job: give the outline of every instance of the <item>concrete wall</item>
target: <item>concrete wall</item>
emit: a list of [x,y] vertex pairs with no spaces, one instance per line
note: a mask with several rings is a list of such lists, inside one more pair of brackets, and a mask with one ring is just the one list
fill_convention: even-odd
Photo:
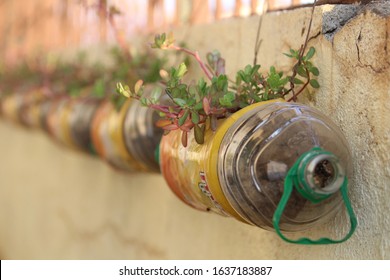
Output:
[[[310,44],[317,48],[315,61],[321,72],[320,77],[321,88],[316,94],[308,93],[299,100],[317,107],[339,124],[351,144],[354,163],[354,177],[350,185],[350,196],[359,220],[357,231],[350,240],[340,245],[324,246],[301,246],[284,243],[275,234],[239,222],[233,219],[196,211],[186,206],[173,195],[160,175],[133,174],[129,175],[117,173],[99,160],[59,147],[39,131],[28,131],[0,120],[0,258],[22,259],[193,259],[390,259],[390,204],[388,200],[390,193],[390,38],[390,19],[386,2],[380,10],[380,4],[365,10],[353,6],[343,7],[323,6],[316,9]],[[211,48],[219,49],[227,60],[228,73],[253,62],[253,49],[258,17],[245,19],[223,21],[217,24],[184,28],[176,32],[176,36],[186,40],[188,45],[204,54]],[[288,69],[290,61],[281,54],[291,47],[298,48],[303,40],[302,30],[309,20],[310,8],[269,14],[264,19],[262,32],[263,42],[258,60],[266,69],[272,64]],[[341,214],[325,225],[305,233],[319,236],[340,235],[348,230],[349,225],[345,217]]]

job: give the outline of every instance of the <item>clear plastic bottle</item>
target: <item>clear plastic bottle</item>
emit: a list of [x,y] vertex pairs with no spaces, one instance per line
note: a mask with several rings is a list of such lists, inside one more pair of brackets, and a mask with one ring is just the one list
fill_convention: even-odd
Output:
[[92,125],[91,135],[93,143],[96,149],[97,154],[114,168],[118,170],[129,172],[139,170],[143,170],[143,167],[127,149],[124,140],[124,136],[125,132],[124,127],[124,119],[130,106],[134,101],[129,99],[123,104],[118,111],[110,100],[105,100],[98,109],[93,120]]
[[[124,171],[146,171],[155,172],[159,171],[159,165],[155,158],[155,152],[159,145],[162,135],[162,130],[155,127],[155,123],[159,116],[153,110],[142,106],[139,102],[129,99],[122,106],[120,110],[116,110],[111,102],[107,100],[100,106],[94,118],[92,125],[92,139],[99,155],[115,168]],[[144,92],[145,96],[149,95],[153,87],[146,87]]]
[[[155,172],[159,172],[159,165],[156,159],[156,150],[158,149],[163,133],[161,129],[156,127],[155,124],[159,118],[158,114],[152,109],[144,107],[138,102],[132,102],[124,119],[123,128],[124,126],[124,139],[126,147],[129,152],[137,161],[143,165],[145,170]],[[146,87],[144,95],[145,96],[149,95],[153,88],[149,87]]]
[[93,119],[98,107],[101,103],[101,99],[96,98],[92,97],[81,97],[71,101],[70,107],[70,111],[68,119],[69,132],[72,142],[71,146],[75,146],[79,150],[94,154],[95,152],[91,138],[91,127]]
[[[325,221],[334,216],[343,204],[343,198],[351,218],[351,231],[346,238],[353,232],[356,221],[346,193],[346,185],[352,170],[352,161],[347,142],[340,130],[329,118],[312,107],[279,101],[268,101],[246,107],[220,123],[216,132],[207,130],[204,144],[200,145],[196,143],[192,134],[190,134],[187,149],[180,145],[180,133],[175,131],[163,137],[160,148],[160,159],[162,172],[171,189],[186,203],[200,210],[211,210],[220,214],[234,217],[244,222],[269,230],[275,230],[286,240],[281,232],[303,231]],[[321,239],[320,244],[345,241],[327,240]],[[314,244],[312,240],[304,239],[301,243]]]
[[30,85],[28,83],[15,87],[13,93],[10,92],[1,98],[0,109],[4,117],[18,124],[28,127],[36,128],[40,127],[39,115],[40,113],[40,103],[48,99],[48,88],[39,86]]
[[66,145],[71,145],[71,143],[68,126],[68,118],[70,111],[70,97],[66,95],[60,95],[60,96],[51,100],[50,105],[46,114],[45,113],[46,121],[46,127],[49,135],[58,143]]

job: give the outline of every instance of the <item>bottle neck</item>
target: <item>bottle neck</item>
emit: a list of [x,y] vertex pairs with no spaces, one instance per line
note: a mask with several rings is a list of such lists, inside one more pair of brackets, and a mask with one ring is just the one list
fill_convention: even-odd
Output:
[[[349,239],[355,231],[357,224],[357,219],[353,210],[348,196],[347,189],[348,180],[344,170],[337,157],[333,154],[316,147],[307,152],[300,157],[290,169],[285,179],[284,192],[274,213],[273,220],[273,226],[279,236],[285,241],[296,244],[317,245],[341,243]],[[322,201],[337,191],[340,190],[350,221],[350,230],[345,236],[339,239],[332,239],[327,237],[323,237],[315,240],[305,237],[293,240],[285,236],[280,229],[280,222],[285,208],[293,191],[294,187],[300,194],[313,203],[317,203]]]
[[296,175],[294,179],[294,184],[301,195],[310,201],[314,203],[320,202],[339,190],[343,184],[346,174],[344,169],[335,155],[320,148],[316,147],[307,152],[300,157],[294,165],[296,166]]

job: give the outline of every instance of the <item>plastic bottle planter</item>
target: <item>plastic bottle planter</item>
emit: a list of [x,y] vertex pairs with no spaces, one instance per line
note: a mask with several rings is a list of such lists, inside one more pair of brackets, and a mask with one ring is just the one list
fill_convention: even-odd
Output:
[[48,133],[49,133],[49,129],[47,119],[48,121],[48,116],[51,111],[52,106],[62,97],[60,96],[56,96],[54,97],[48,98],[41,101],[38,106],[39,106],[38,113],[39,114],[38,119],[39,117],[39,127]]
[[142,167],[127,150],[125,145],[123,133],[123,126],[124,118],[131,102],[127,102],[122,106],[120,111],[116,111],[113,104],[109,100],[102,102],[102,104],[98,109],[92,122],[91,137],[96,150],[97,154],[106,161],[113,167],[116,169],[124,171],[132,171],[142,169]]
[[72,144],[68,127],[68,120],[70,112],[70,101],[68,96],[64,95],[59,97],[52,100],[50,107],[46,116],[47,117],[46,122],[48,131],[50,136],[59,143],[66,145],[70,145]]
[[21,94],[11,94],[9,95],[8,95],[3,98],[1,106],[2,106],[2,114],[6,119],[19,123],[18,108],[22,98]]
[[2,103],[2,109],[4,117],[16,123],[21,124],[27,127],[35,127],[39,126],[39,114],[37,105],[45,98],[42,88],[36,88],[32,89],[20,88],[18,91],[5,97]]
[[109,101],[103,103],[96,114],[92,126],[92,137],[97,153],[116,169],[127,171],[159,171],[159,166],[155,159],[155,151],[158,146],[162,136],[162,131],[158,129],[154,125],[158,117],[152,110],[142,107],[139,103],[128,99],[118,112]]
[[[124,131],[123,134],[126,147],[130,154],[148,171],[159,172],[160,168],[157,160],[156,159],[156,155],[163,133],[161,129],[156,127],[155,124],[159,118],[158,114],[153,110],[142,106],[139,102],[132,100],[124,119],[123,127]],[[153,87],[145,87],[144,97],[153,90]]]
[[27,127],[38,128],[41,126],[40,119],[40,115],[41,103],[48,99],[44,94],[45,88],[37,88],[23,95],[24,98],[19,110],[19,115],[21,123]]
[[69,130],[71,146],[73,146],[80,150],[94,154],[96,153],[95,149],[92,142],[91,135],[92,122],[95,114],[101,103],[100,99],[89,97],[84,98],[79,98],[71,101],[70,107],[70,111],[65,126],[68,125],[67,129]]
[[[269,101],[252,105],[237,112],[227,119],[220,123],[216,132],[207,131],[204,144],[200,145],[195,142],[193,135],[189,135],[187,149],[181,145],[180,132],[174,131],[163,137],[160,147],[160,164],[163,175],[173,192],[182,200],[194,208],[206,211],[210,210],[222,215],[234,217],[243,222],[269,230],[275,230],[285,241],[302,244],[323,244],[343,242],[351,236],[356,226],[356,220],[347,195],[347,177],[351,175],[351,158],[347,143],[340,130],[325,116],[318,111],[305,105],[287,103],[280,101]],[[326,221],[337,213],[343,203],[347,208],[352,228],[346,236],[338,240],[323,238],[316,240],[305,238],[291,240],[285,236],[283,232],[302,231]]]
[[15,93],[7,95],[4,99],[2,103],[2,109],[4,117],[9,120],[16,123],[21,124],[20,112],[22,107],[26,104],[24,104],[28,98],[26,98],[27,93],[26,93],[24,89],[20,89],[15,92]]
[[48,114],[47,115],[47,125],[49,133],[59,142],[69,147],[82,151],[94,154],[95,150],[92,143],[91,136],[91,127],[93,118],[101,102],[101,101],[95,98],[83,97],[74,99],[66,97],[56,99],[51,106]]

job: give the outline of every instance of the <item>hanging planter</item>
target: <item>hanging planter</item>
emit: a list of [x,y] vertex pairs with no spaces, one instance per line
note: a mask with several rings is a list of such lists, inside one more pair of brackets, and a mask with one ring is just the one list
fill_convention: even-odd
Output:
[[23,98],[21,94],[10,94],[6,96],[5,96],[2,101],[2,115],[7,119],[13,122],[18,123],[19,123],[19,116],[18,114],[19,108]]
[[[193,132],[189,133],[187,147],[181,146],[181,135],[179,131],[173,131],[162,139],[160,149],[160,161],[162,173],[169,186],[178,197],[187,204],[197,209],[215,212],[222,215],[234,217],[239,220],[269,230],[276,230],[281,237],[289,242],[311,244],[335,243],[344,241],[350,237],[356,226],[356,219],[351,208],[346,189],[348,179],[351,175],[351,157],[346,139],[334,123],[316,109],[300,104],[293,104],[278,100],[253,104],[235,113],[219,124],[219,128],[214,132],[207,130],[204,144],[200,145],[196,142]],[[305,230],[326,222],[338,212],[344,203],[350,216],[351,228],[345,237],[335,240],[328,239],[312,240],[306,238],[299,240],[291,240],[284,236],[282,232],[292,232]]]
[[48,113],[46,122],[48,131],[50,136],[57,142],[66,145],[71,146],[72,144],[68,127],[68,120],[70,112],[70,97],[64,95],[57,98],[53,99]]
[[[123,126],[124,132],[123,134],[126,147],[130,154],[132,154],[136,160],[148,170],[155,172],[159,172],[160,168],[156,157],[163,132],[162,130],[155,126],[155,124],[159,118],[159,115],[152,109],[144,107],[133,99],[125,116]],[[152,87],[147,87],[145,91],[145,96],[152,96],[161,91],[161,87],[155,85]],[[165,103],[164,98],[160,98],[160,102]]]
[[86,97],[72,98],[64,96],[53,100],[49,109],[45,108],[48,112],[46,122],[50,135],[59,142],[69,147],[82,151],[93,154],[95,153],[95,149],[92,144],[91,135],[91,124],[95,114],[102,100],[90,97]]
[[39,104],[38,102],[38,114],[39,124],[39,128],[48,133],[49,133],[48,120],[48,116],[52,109],[53,103],[56,103],[56,99],[57,100],[62,97],[56,96],[42,100]]
[[[356,219],[347,194],[348,178],[351,174],[351,158],[347,142],[335,124],[317,110],[301,104],[289,103],[283,100],[288,96],[288,101],[295,101],[297,96],[309,85],[313,88],[318,88],[319,84],[315,78],[320,72],[311,62],[316,50],[312,47],[305,53],[306,42],[298,51],[292,49],[286,55],[296,61],[290,75],[280,72],[271,66],[268,73],[262,73],[258,64],[249,65],[238,71],[234,82],[224,74],[225,62],[217,51],[207,54],[208,65],[204,64],[198,53],[175,45],[172,36],[156,35],[153,48],[181,50],[195,58],[208,79],[209,83],[202,78],[195,82],[187,83],[182,80],[187,71],[184,63],[165,74],[166,94],[171,99],[172,105],[163,105],[157,97],[144,96],[143,90],[136,85],[133,90],[118,83],[117,89],[120,94],[140,100],[143,105],[155,109],[162,116],[157,125],[166,131],[160,145],[160,165],[163,176],[174,193],[187,204],[199,210],[212,211],[225,216],[231,216],[243,222],[276,232],[285,241],[301,244],[326,244],[343,242],[351,236],[356,227]],[[314,240],[305,237],[297,240],[286,237],[285,232],[303,231],[326,221],[335,215],[344,203],[350,218],[350,231],[338,239],[322,238]]]
[[39,127],[39,114],[38,105],[45,97],[43,94],[43,88],[20,88],[12,94],[7,95],[3,100],[1,106],[4,117],[14,122],[22,125],[26,127]]
[[24,126],[32,128],[40,128],[40,115],[41,103],[48,99],[48,98],[44,93],[46,89],[42,87],[38,87],[40,88],[33,89],[23,94],[22,102],[19,106],[18,113],[20,121]]
[[142,170],[143,168],[128,151],[125,145],[123,131],[123,124],[126,113],[131,103],[130,101],[124,104],[118,112],[110,100],[105,100],[98,109],[92,123],[91,132],[92,141],[96,149],[97,154],[114,168],[123,171],[129,171]]
[[127,171],[158,171],[159,167],[155,157],[155,152],[158,146],[162,136],[162,131],[154,126],[158,116],[153,110],[142,107],[139,103],[132,100],[128,100],[117,110],[112,102],[106,100],[99,108],[94,118],[92,125],[92,140],[98,154],[116,169]]
[[69,106],[69,113],[65,122],[66,123],[65,128],[68,132],[65,134],[70,136],[69,143],[71,147],[74,147],[79,150],[93,154],[96,153],[92,142],[91,135],[91,127],[94,116],[97,110],[101,103],[101,100],[93,97],[83,97],[81,98],[71,99]]

